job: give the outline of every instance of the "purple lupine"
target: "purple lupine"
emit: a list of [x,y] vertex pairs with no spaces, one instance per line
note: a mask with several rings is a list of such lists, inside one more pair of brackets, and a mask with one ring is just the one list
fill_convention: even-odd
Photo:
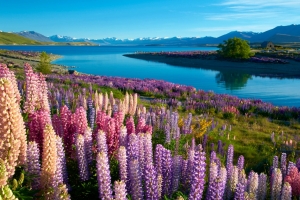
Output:
[[114,184],[114,188],[115,196],[114,200],[127,200],[126,195],[126,187],[125,189],[126,183],[125,185],[124,181],[115,181]]
[[164,147],[160,144],[158,144],[157,146],[156,144],[155,153],[155,165],[157,172],[158,175],[162,175],[162,161],[163,151]]
[[127,159],[126,148],[124,146],[120,146],[118,153],[119,170],[120,176],[120,180],[124,181],[124,184],[125,182],[128,189],[129,187],[127,180],[128,177],[127,176],[128,172],[127,171],[128,167],[127,169]]
[[38,189],[40,184],[40,180],[41,169],[41,165],[39,161],[40,155],[39,149],[37,143],[34,141],[30,142],[29,141],[27,148],[27,159],[26,170],[28,173],[28,174],[33,176],[31,185],[33,189]]
[[182,156],[177,155],[173,157],[173,165],[172,182],[172,193],[178,190],[180,180],[181,176],[182,164]]
[[120,130],[119,141],[120,146],[122,146],[126,147],[127,145],[127,130],[125,126],[121,126]]
[[225,188],[226,188],[227,176],[227,171],[225,167],[221,167],[219,171],[219,175],[221,180],[222,180],[221,188],[220,193],[221,191],[222,196],[224,196]]
[[266,183],[267,179],[267,175],[263,173],[262,172],[259,176],[258,187],[258,192],[257,196],[258,200],[264,200],[266,196],[267,190],[266,192],[267,187]]
[[279,200],[280,198],[282,183],[282,174],[280,169],[279,168],[275,168],[272,173],[273,181],[272,179],[271,190],[271,199],[274,200]]
[[240,155],[238,159],[238,161],[237,166],[239,170],[243,170],[244,168],[244,156],[242,155]]
[[171,134],[170,129],[171,131],[170,125],[168,122],[165,126],[165,130],[166,140],[165,142],[168,144],[170,144],[171,140]]
[[259,182],[258,174],[252,171],[251,172],[248,179],[248,193],[252,195],[253,197],[253,198],[257,199],[258,188]]
[[227,199],[231,199],[233,195],[234,191],[235,192],[237,184],[238,184],[238,168],[235,166],[233,166],[230,176],[228,175],[229,176],[226,188],[226,193]]
[[222,181],[223,181],[221,177],[219,176],[218,176],[213,180],[212,187],[210,193],[210,199],[215,200],[221,200],[223,199],[222,186]]
[[289,175],[291,169],[295,166],[296,166],[295,163],[294,163],[290,161],[289,160],[287,171],[287,175]]
[[76,150],[78,162],[79,171],[80,179],[83,181],[85,181],[89,179],[89,173],[88,164],[86,156],[85,147],[84,139],[83,135],[77,133],[75,142],[76,148]]
[[172,172],[172,158],[171,151],[166,149],[163,150],[162,161],[162,168],[163,182],[163,186],[162,191],[163,189],[163,195],[165,195],[169,196],[171,194],[171,190]]
[[68,178],[66,162],[65,152],[63,146],[62,138],[58,136],[56,136],[56,140],[57,156],[57,166],[56,173],[55,173],[57,185],[61,183],[68,185]]
[[227,158],[226,163],[226,167],[228,175],[228,178],[231,177],[233,162],[234,149],[233,145],[229,145],[228,147]]
[[[214,200],[210,197],[212,197],[211,194],[213,188],[212,188],[214,184],[214,180],[217,178],[218,174],[218,167],[216,163],[212,161],[210,162],[209,171],[209,175],[208,188],[206,198],[206,200]],[[193,182],[192,183],[193,185]]]
[[128,138],[127,153],[128,158],[129,160],[138,159],[139,157],[139,151],[138,147],[139,143],[138,136],[134,134],[130,134]]
[[142,182],[140,170],[139,166],[138,159],[131,159],[129,162],[129,167],[128,165],[129,170],[130,186],[130,191],[132,198],[138,200],[142,200],[144,195],[143,196]]
[[152,135],[149,133],[145,133],[144,136],[144,153],[145,151],[144,156],[145,156],[144,159],[145,163],[152,163],[153,165],[153,156],[152,141]]
[[155,169],[153,165],[154,164],[148,163],[145,166],[145,175],[144,173],[145,179],[145,191],[146,199],[153,200],[159,199],[158,194],[158,187],[157,174]]
[[107,148],[106,137],[105,133],[101,130],[100,129],[96,136],[97,146],[97,152],[108,152]]
[[206,161],[205,153],[203,152],[196,151],[194,155],[193,173],[191,184],[191,190],[189,195],[189,199],[192,200],[198,200],[202,199],[203,192],[204,188],[205,180],[205,174],[206,164],[205,159]]
[[284,200],[291,200],[292,198],[292,189],[291,185],[287,182],[285,182],[282,189],[281,194],[281,199]]
[[286,175],[287,168],[286,170],[287,166],[286,157],[286,153],[282,153],[281,156],[281,163],[280,161],[281,167],[281,171],[283,176],[283,180],[284,178]]
[[234,198],[234,200],[245,200],[245,189],[246,181],[244,177],[242,175],[241,178],[238,179],[240,179],[238,184],[237,184],[235,193]]
[[181,176],[182,178],[181,179],[183,184],[185,184],[187,181],[188,176],[187,178],[188,170],[188,160],[182,160],[182,171]]
[[140,171],[142,177],[142,181],[144,177],[144,170],[145,164],[144,157],[145,159],[144,144],[144,135],[143,133],[139,133],[138,136],[138,159],[139,163]]
[[93,161],[93,154],[92,150],[93,146],[92,133],[91,129],[89,127],[85,130],[84,135],[84,137],[85,149],[87,161],[89,166],[91,166],[91,165]]
[[111,178],[109,168],[108,157],[107,152],[103,151],[102,151],[98,153],[96,158],[97,164],[96,163],[97,171],[97,176],[99,191],[99,198],[103,200],[111,200],[113,199],[111,185]]
[[185,185],[187,188],[188,189],[190,188],[191,180],[192,182],[193,172],[194,158],[195,150],[191,148],[190,148],[188,152],[188,162],[187,173]]

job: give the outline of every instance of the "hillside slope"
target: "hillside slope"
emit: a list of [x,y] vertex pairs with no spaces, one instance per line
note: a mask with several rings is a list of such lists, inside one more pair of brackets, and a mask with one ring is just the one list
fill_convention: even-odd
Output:
[[21,44],[34,45],[38,45],[43,43],[33,40],[29,39],[13,33],[1,32],[0,33],[0,44]]

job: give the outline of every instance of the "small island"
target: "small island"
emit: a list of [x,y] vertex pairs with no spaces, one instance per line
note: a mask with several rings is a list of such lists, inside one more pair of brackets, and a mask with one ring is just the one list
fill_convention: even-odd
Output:
[[[199,68],[211,70],[231,72],[236,72],[243,73],[251,75],[264,77],[295,78],[300,78],[300,53],[288,53],[281,51],[265,51],[251,50],[252,57],[243,58],[237,57],[231,58],[233,57],[224,56],[217,51],[199,51],[177,52],[137,52],[133,54],[125,54],[124,56],[132,58],[140,59],[150,61],[165,63],[170,65],[194,68]],[[256,53],[254,57],[254,52]]]

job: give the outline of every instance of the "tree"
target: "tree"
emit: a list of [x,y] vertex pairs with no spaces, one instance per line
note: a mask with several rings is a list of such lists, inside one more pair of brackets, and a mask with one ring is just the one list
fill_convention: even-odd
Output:
[[46,52],[42,52],[40,55],[40,63],[38,65],[37,70],[42,73],[44,74],[48,74],[51,73],[52,66],[50,62],[51,62],[51,58],[50,57]]
[[236,37],[235,37],[224,41],[224,44],[219,44],[218,48],[220,48],[218,51],[218,53],[222,56],[226,58],[247,59],[254,55],[253,51],[252,53],[250,47],[247,41]]

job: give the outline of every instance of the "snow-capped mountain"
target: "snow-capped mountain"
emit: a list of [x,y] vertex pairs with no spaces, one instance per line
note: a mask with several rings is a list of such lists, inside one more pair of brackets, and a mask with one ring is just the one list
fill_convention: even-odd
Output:
[[[58,42],[88,42],[93,43],[96,45],[104,46],[115,45],[147,45],[151,46],[162,45],[196,45],[213,44],[217,44],[221,43],[225,40],[235,37],[241,38],[248,41],[252,43],[257,42],[261,42],[269,40],[277,43],[290,42],[299,42],[300,34],[300,25],[293,24],[288,26],[279,26],[267,31],[260,33],[240,31],[233,31],[219,37],[181,37],[145,37],[133,39],[120,39],[113,37],[106,38],[100,39],[80,38],[76,38],[68,36],[54,35],[47,38],[51,41]],[[33,31],[27,32],[22,31],[17,34],[23,34],[23,36],[32,39],[32,35],[42,35]],[[40,41],[42,40],[34,39]]]

